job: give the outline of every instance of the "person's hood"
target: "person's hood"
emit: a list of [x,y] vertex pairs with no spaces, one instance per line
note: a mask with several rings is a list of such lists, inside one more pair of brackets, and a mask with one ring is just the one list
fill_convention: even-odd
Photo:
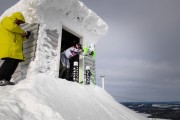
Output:
[[15,19],[17,19],[23,21],[25,24],[25,20],[24,17],[21,12],[17,12],[13,13],[10,17],[10,18]]

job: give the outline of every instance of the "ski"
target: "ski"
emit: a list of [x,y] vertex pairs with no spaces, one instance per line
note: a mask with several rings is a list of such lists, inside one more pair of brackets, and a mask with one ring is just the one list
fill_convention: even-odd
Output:
[[73,68],[73,81],[78,82],[79,82],[79,69],[78,62],[76,60],[73,65],[74,65]]

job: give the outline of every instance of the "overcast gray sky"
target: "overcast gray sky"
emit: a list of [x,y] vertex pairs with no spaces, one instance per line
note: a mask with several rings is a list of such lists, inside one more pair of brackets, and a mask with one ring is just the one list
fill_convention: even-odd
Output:
[[82,0],[88,7],[97,13],[100,17],[106,21],[109,27],[109,31],[106,36],[99,41],[97,45],[97,70],[98,74],[106,75],[106,89],[114,96],[119,96],[119,101],[131,101],[131,99],[124,99],[129,98],[141,100],[146,101],[180,101],[180,32],[180,0]]
[[[97,67],[97,81],[100,85],[100,75],[106,75],[105,82],[105,89],[114,96],[120,101],[133,101],[133,99],[137,99],[136,101],[142,100],[143,101],[180,101],[180,31],[180,0],[80,0],[84,3],[91,9],[95,12],[108,24],[109,28],[107,35],[102,38],[98,42],[96,47],[97,51],[96,63]],[[8,8],[19,0],[0,0],[0,15]]]

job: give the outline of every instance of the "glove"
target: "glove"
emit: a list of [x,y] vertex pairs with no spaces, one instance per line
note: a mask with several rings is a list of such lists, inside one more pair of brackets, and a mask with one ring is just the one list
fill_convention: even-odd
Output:
[[27,31],[26,34],[26,38],[28,39],[30,37],[31,33],[31,31]]
[[94,51],[93,50],[91,53],[88,54],[93,56],[94,55]]
[[84,51],[84,55],[86,55],[88,52],[88,47],[86,47],[82,50]]

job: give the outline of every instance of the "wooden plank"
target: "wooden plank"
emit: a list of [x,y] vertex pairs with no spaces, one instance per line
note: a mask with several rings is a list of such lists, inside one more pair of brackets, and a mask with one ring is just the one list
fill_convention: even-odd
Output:
[[31,31],[38,30],[39,25],[37,24],[35,25],[25,29],[25,31]]
[[21,63],[21,67],[19,68],[24,69],[25,69],[29,66],[30,62],[34,60],[35,56],[35,52],[37,43],[38,32],[39,28],[39,24],[35,24],[26,26],[25,27],[26,32],[27,30],[32,32],[32,34],[28,40],[24,42],[24,52],[26,59],[27,60]]
[[30,24],[27,23],[20,25],[24,30],[30,27],[32,25]]
[[34,58],[31,58],[27,59],[23,62],[21,62],[21,66],[23,66],[29,64],[32,60],[33,62]]
[[31,31],[32,34],[36,34],[39,29],[38,25],[36,26],[34,26],[31,30],[31,26],[27,31]]
[[48,37],[55,42],[58,43],[58,38],[57,38],[54,36],[48,33],[47,32],[47,37]]
[[34,41],[27,44],[24,44],[23,48],[26,49],[30,47],[36,46],[37,43],[38,42]]
[[26,59],[33,58],[35,57],[35,52],[30,52],[32,53],[25,54]]
[[59,35],[56,30],[51,30],[47,29],[46,32],[51,35],[55,37],[55,38],[59,38]]
[[33,47],[25,48],[24,47],[23,53],[26,54],[32,52],[34,52],[36,50],[36,46],[31,46]]
[[38,24],[36,23],[32,23],[34,24],[25,24],[20,26],[25,30],[26,30],[32,27],[38,26]]
[[51,45],[56,48],[58,47],[58,44],[52,41],[47,40],[47,42]]
[[32,39],[28,39],[26,42],[25,40],[23,45],[25,45],[31,43],[38,40],[36,39],[38,38],[34,38]]
[[25,64],[21,66],[21,69],[24,69],[29,67],[31,61],[27,64]]
[[37,33],[38,31],[38,27],[30,32],[32,33],[30,34],[39,34]]
[[47,36],[50,40],[51,41],[48,40],[46,41],[55,47],[57,48],[58,44],[58,38],[56,38],[52,36],[49,34],[47,34]]
[[37,24],[38,23],[31,23],[33,24],[25,23],[20,25],[20,26],[24,28],[25,27],[27,27],[31,25],[33,26]]
[[21,68],[22,69],[28,68],[29,66],[29,64],[24,64],[26,65],[22,65]]

